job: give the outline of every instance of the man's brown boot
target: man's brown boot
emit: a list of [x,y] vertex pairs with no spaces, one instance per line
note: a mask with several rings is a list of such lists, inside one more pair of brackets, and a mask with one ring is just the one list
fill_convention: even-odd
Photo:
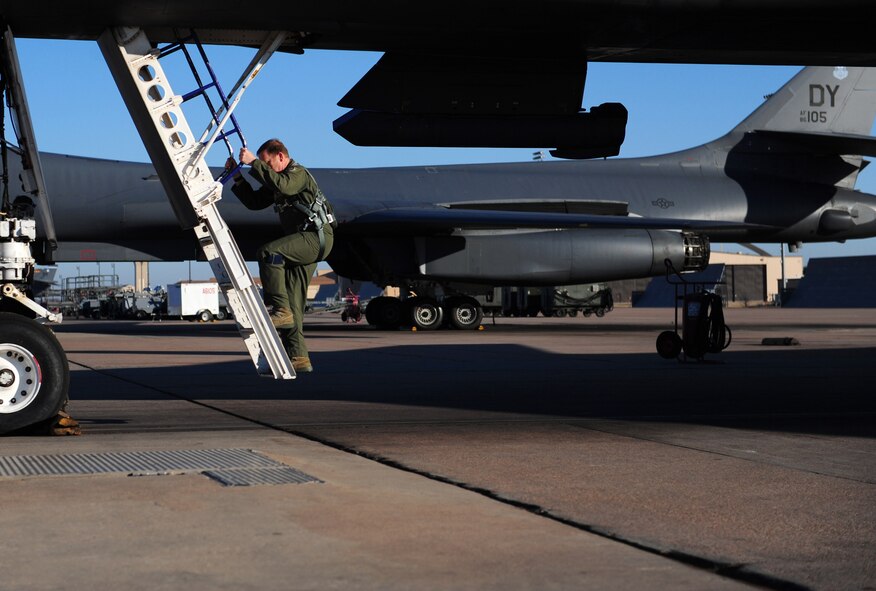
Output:
[[300,357],[296,356],[291,358],[293,370],[297,373],[311,373],[313,369],[312,365],[308,357]]
[[273,325],[275,328],[288,327],[292,325],[294,321],[293,313],[288,308],[274,308],[271,312],[269,316]]

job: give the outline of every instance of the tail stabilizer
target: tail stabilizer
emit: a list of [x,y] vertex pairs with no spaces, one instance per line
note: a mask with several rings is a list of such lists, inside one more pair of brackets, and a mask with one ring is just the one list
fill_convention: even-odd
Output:
[[731,131],[730,138],[743,135],[745,139],[735,145],[727,169],[730,174],[744,174],[755,172],[844,188],[854,188],[859,174],[868,163],[862,156],[876,156],[876,138],[870,136],[876,114],[876,68],[852,67],[806,67]]
[[806,67],[736,127],[733,131],[785,131],[789,132],[870,135],[876,113],[876,68],[852,67],[841,67]]

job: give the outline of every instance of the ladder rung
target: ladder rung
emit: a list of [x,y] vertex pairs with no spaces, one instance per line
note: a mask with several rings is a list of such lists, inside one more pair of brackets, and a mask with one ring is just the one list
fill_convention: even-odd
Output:
[[[192,99],[205,94],[208,89],[215,87],[215,83],[210,83],[206,85],[198,88],[188,93],[183,94],[181,98],[184,103]],[[215,114],[214,117],[215,120]]]

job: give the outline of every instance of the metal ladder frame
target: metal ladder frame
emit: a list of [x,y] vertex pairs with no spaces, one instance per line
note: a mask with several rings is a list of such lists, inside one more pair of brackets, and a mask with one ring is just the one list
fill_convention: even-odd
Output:
[[[294,370],[229,228],[218,211],[217,202],[221,199],[222,183],[213,179],[205,160],[206,154],[220,135],[230,149],[223,130],[246,89],[287,35],[284,31],[271,33],[231,93],[234,97],[230,102],[223,96],[223,117],[209,105],[213,118],[200,140],[196,141],[181,108],[184,96],[174,94],[159,62],[162,52],[152,45],[142,30],[130,26],[106,30],[97,41],[182,227],[193,229],[233,312],[239,330],[259,374],[272,376],[277,379],[295,378]],[[204,93],[206,89],[203,85],[194,93]],[[235,132],[243,138],[234,120]]]

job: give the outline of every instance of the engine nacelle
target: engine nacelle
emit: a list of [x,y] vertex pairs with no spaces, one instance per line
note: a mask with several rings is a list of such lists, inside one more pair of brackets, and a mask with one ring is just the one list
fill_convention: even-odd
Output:
[[709,261],[709,240],[703,235],[673,231],[657,230],[588,228],[579,230],[523,231],[504,232],[496,231],[469,232],[457,236],[415,238],[419,277],[439,280],[498,285],[507,284],[538,286],[587,283],[664,275],[666,271],[665,261],[669,259],[678,271],[703,270]]

